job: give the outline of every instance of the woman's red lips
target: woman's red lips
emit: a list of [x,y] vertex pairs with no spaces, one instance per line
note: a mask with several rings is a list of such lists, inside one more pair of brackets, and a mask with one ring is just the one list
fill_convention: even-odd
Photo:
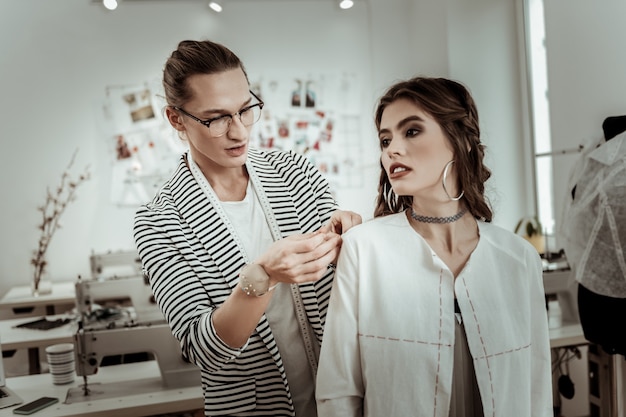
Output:
[[389,178],[392,179],[399,178],[403,176],[408,174],[410,172],[409,168],[403,165],[399,164],[394,164],[390,166],[389,171]]

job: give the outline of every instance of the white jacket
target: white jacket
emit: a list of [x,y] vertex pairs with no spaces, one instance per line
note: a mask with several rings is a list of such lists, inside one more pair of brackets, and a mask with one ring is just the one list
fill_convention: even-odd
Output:
[[480,240],[465,267],[455,281],[452,273],[421,236],[411,228],[404,212],[372,220],[349,230],[344,236],[329,308],[320,359],[317,383],[318,414],[325,417],[342,416],[394,417],[419,416],[448,417],[452,382],[455,326],[454,297],[456,292],[464,323],[486,417],[552,417],[551,356],[540,257],[530,244],[515,234],[488,223],[479,222]]

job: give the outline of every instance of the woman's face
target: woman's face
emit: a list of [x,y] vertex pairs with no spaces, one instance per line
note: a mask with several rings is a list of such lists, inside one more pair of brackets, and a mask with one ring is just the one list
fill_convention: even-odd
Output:
[[[170,122],[178,131],[183,132],[189,144],[192,157],[200,166],[207,175],[207,170],[215,172],[225,169],[242,167],[246,160],[250,133],[252,126],[244,126],[237,115],[233,117],[229,128],[224,134],[217,136],[213,135],[208,127],[191,118],[173,109],[167,108],[167,115]],[[197,74],[190,77],[187,82],[193,97],[183,106],[183,110],[202,120],[212,119],[224,115],[232,115],[255,101],[249,91],[248,82],[242,70],[238,68],[215,74]]]
[[[429,200],[442,201],[450,201],[443,189],[441,181],[444,167],[454,156],[452,148],[448,139],[435,119],[411,101],[407,99],[398,99],[387,106],[383,112],[379,130],[380,145],[382,152],[381,161],[396,195],[401,196],[413,196],[415,201]],[[447,178],[448,191],[455,192],[456,176],[452,165]]]

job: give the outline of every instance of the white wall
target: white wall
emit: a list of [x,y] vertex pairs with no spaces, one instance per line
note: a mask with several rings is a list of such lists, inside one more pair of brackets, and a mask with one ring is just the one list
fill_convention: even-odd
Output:
[[518,62],[516,48],[515,0],[359,0],[351,11],[341,11],[332,0],[231,0],[222,15],[212,14],[202,1],[146,1],[121,3],[119,10],[110,13],[90,0],[0,0],[0,111],[2,126],[0,165],[3,195],[0,244],[0,296],[13,285],[28,285],[31,275],[30,258],[38,239],[36,207],[43,203],[46,186],[55,186],[74,149],[79,148],[76,169],[90,163],[94,177],[78,190],[78,198],[63,216],[64,227],[56,234],[49,249],[49,273],[52,280],[69,280],[90,275],[88,259],[92,250],[98,252],[133,248],[132,231],[133,208],[118,208],[109,202],[108,162],[97,125],[97,111],[107,86],[135,84],[160,78],[163,63],[179,41],[186,38],[209,38],[226,44],[242,58],[250,74],[275,70],[314,71],[357,71],[362,81],[363,148],[364,188],[343,190],[337,194],[341,205],[370,218],[376,193],[378,148],[372,120],[375,100],[391,82],[417,74],[451,76],[467,84],[477,98],[488,156],[494,177],[489,187],[496,212],[495,223],[512,229],[517,219],[527,213],[526,174],[523,169],[524,146],[520,132]]
[[[602,123],[606,117],[626,115],[626,55],[624,51],[624,18],[626,14],[626,2],[619,0],[590,1],[586,0],[545,0],[544,5],[546,32],[546,48],[548,71],[548,86],[552,147],[554,151],[574,149],[592,139],[603,138]],[[579,154],[558,154],[553,157],[553,172],[556,224],[558,229],[562,222],[563,203],[569,196],[567,185],[571,170]],[[581,404],[581,397],[588,394],[586,354],[582,360],[573,360],[572,371],[584,370],[573,375],[577,393],[572,401],[563,400],[563,409],[570,416],[584,416],[589,409],[588,402]],[[622,373],[621,390],[617,398],[623,403],[626,396],[626,379]],[[623,406],[619,411],[624,415]]]
[[519,218],[533,213],[534,202],[531,189],[526,187],[531,178],[527,173],[526,155],[530,153],[529,144],[524,142],[522,86],[519,73],[521,66],[517,27],[519,22],[515,0],[448,0],[448,23],[450,76],[463,82],[470,87],[479,110],[482,140],[487,147],[486,163],[493,172],[487,188],[494,211],[494,222],[513,230]]
[[[626,2],[622,0],[591,1],[587,0],[550,0],[544,2],[546,29],[546,51],[547,55],[549,100],[552,146],[555,151],[575,148],[591,139],[603,138],[602,123],[606,117],[626,115],[626,55],[624,51],[624,19],[626,15]],[[578,154],[566,154],[553,157],[556,213],[556,225],[561,226],[563,202],[569,192],[566,188],[572,166],[578,158]]]

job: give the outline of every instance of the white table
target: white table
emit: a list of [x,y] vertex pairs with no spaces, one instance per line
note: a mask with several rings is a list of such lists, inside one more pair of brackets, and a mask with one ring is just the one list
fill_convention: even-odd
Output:
[[[0,320],[0,341],[3,351],[24,349],[28,349],[29,363],[29,373],[33,374],[37,374],[41,372],[39,357],[39,350],[48,346],[61,343],[73,343],[73,335],[76,329],[75,323],[71,322],[59,327],[47,330],[41,330],[25,328],[17,328],[16,325],[36,320],[38,317],[25,317],[20,319]],[[69,317],[65,315],[56,315],[46,317],[50,320]]]
[[29,285],[12,287],[0,300],[0,310],[10,310],[9,316],[3,315],[8,318],[17,318],[21,315],[25,316],[30,311],[37,307],[42,307],[45,309],[41,313],[45,315],[64,313],[66,311],[56,311],[55,307],[62,306],[71,306],[75,305],[75,281],[65,281],[61,282],[52,282],[52,293],[37,296],[33,296]]
[[39,348],[58,343],[64,343],[72,340],[68,330],[69,326],[64,326],[60,328],[44,331],[28,329],[12,329],[14,325],[22,322],[31,321],[39,317],[63,313],[72,309],[75,304],[75,282],[71,281],[52,282],[50,293],[37,296],[33,296],[30,285],[12,287],[0,300],[0,317],[5,320],[0,320],[0,334],[3,350],[27,348],[29,359],[29,370],[30,374],[41,372],[39,360]]
[[[72,321],[62,326],[47,330],[42,330],[14,327],[17,325],[34,321],[38,319],[37,317],[29,317],[20,319],[0,320],[0,340],[3,350],[38,348],[46,347],[55,344],[72,342],[76,324]],[[72,316],[62,315],[46,316],[48,320],[68,318],[72,319]]]
[[[71,384],[58,386],[53,384],[51,374],[45,374],[22,376],[7,379],[7,386],[21,396],[25,404],[42,396],[50,396],[59,398],[59,403],[48,407],[35,415],[50,417],[111,417],[136,417],[181,412],[202,409],[204,401],[200,383],[196,386],[190,387],[168,388],[163,386],[157,362],[149,361],[136,363],[101,367],[97,374],[88,378],[89,385],[95,394],[88,399],[65,404],[68,391],[72,389],[71,402],[79,392],[83,383],[82,378],[78,378]],[[0,416],[13,416],[12,410],[15,406],[0,410]],[[107,393],[114,392],[114,397]]]
[[582,327],[580,323],[569,323],[565,322],[560,328],[549,329],[550,339],[550,347],[555,348],[584,345],[590,343],[585,339]]

